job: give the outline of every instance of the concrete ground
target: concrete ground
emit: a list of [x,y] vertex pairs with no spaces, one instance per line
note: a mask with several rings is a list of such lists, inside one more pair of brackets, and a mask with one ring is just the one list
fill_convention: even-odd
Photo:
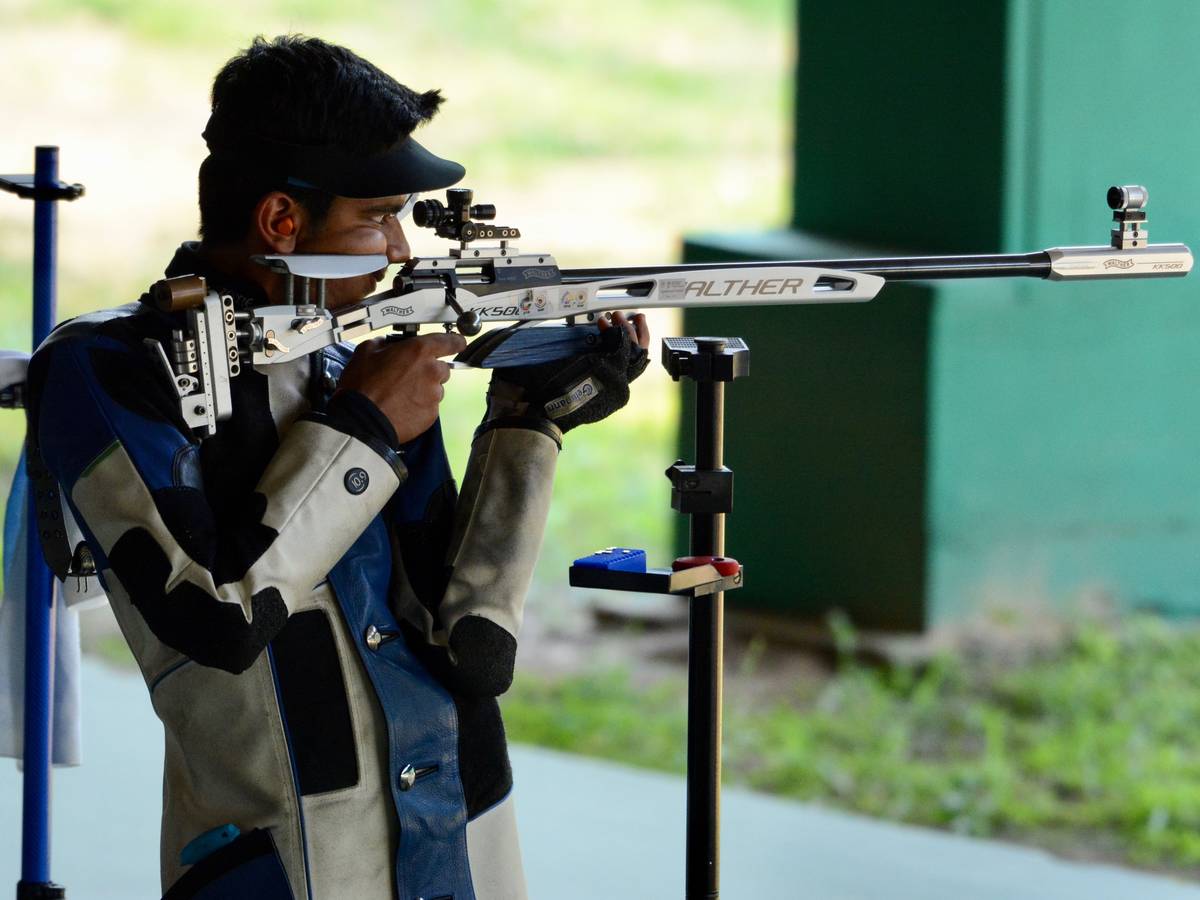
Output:
[[[1200,886],[1114,867],[1062,861],[1036,850],[877,821],[737,790],[726,790],[723,805],[722,897],[839,900],[1071,900],[1200,900]],[[533,900],[574,900],[681,897],[684,792],[682,779],[528,747],[513,748],[523,849]],[[128,900],[157,897],[156,850],[161,784],[161,732],[138,676],[85,659],[85,766],[55,773],[53,876],[67,887],[70,900]],[[0,893],[16,883],[19,866],[21,781],[13,763],[0,762]]]

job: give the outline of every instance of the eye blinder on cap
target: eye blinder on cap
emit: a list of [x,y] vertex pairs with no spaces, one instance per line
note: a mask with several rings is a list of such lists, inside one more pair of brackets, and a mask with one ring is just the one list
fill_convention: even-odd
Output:
[[432,191],[451,186],[464,178],[465,168],[458,163],[436,156],[408,135],[384,151],[365,156],[330,145],[319,146],[296,144],[251,134],[223,135],[210,118],[204,137],[212,155],[237,163],[243,163],[280,176],[281,182],[318,189],[337,196],[360,199]]

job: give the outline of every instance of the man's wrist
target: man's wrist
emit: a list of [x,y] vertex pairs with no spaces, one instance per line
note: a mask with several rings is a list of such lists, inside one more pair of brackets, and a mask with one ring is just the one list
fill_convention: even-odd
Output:
[[489,431],[497,429],[518,428],[540,432],[551,438],[561,451],[562,445],[562,430],[550,420],[543,416],[526,414],[524,415],[502,415],[494,417],[489,415],[475,431],[474,439],[477,439]]
[[399,451],[400,443],[394,427],[386,416],[370,398],[358,391],[351,389],[340,389],[330,398],[325,414],[342,430],[366,441],[382,443],[394,451]]

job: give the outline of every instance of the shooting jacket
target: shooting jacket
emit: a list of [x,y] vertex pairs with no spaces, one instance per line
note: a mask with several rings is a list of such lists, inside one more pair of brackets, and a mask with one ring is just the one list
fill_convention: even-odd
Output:
[[[461,684],[445,636],[457,621],[476,615],[498,626],[513,645],[548,509],[558,445],[539,431],[500,428],[483,434],[473,445],[460,501],[437,426],[401,448],[388,447],[375,408],[348,410],[329,400],[353,348],[336,346],[298,360],[243,373],[233,380],[233,416],[202,442],[182,424],[171,385],[142,342],[166,338],[180,320],[140,304],[75,319],[57,330],[35,356],[30,375],[31,422],[42,452],[87,540],[117,619],[141,669],[166,737],[161,855],[162,883],[168,897],[506,900],[525,896],[511,797],[511,774],[495,692]],[[167,274],[199,273],[243,307],[263,300],[256,290],[207,271],[192,246],[183,245]],[[241,832],[236,840],[197,837],[231,823]]]

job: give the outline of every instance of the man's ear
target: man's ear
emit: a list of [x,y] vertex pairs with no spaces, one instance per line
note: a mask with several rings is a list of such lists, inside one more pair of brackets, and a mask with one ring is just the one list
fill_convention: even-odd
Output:
[[254,230],[256,235],[273,253],[286,254],[294,252],[298,241],[306,226],[306,220],[303,209],[297,201],[287,194],[277,190],[263,196],[256,205],[254,213]]

